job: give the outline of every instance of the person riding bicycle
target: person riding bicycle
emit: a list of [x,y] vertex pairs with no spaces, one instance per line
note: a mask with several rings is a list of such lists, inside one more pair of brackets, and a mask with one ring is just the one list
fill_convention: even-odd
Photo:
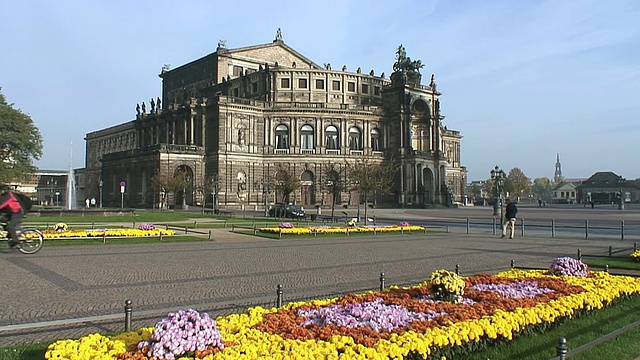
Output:
[[12,191],[10,186],[4,184],[0,184],[0,211],[6,216],[6,228],[9,240],[9,245],[11,248],[16,247],[19,243],[17,233],[17,229],[19,229],[24,213],[24,209],[17,196]]

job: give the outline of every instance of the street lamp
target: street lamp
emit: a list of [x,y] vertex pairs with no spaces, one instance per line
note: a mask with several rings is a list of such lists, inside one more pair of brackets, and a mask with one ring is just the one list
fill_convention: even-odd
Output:
[[55,191],[56,201],[56,206],[59,206],[59,199],[60,191],[55,190],[57,191]]
[[505,177],[506,177],[505,172],[496,165],[494,169],[491,172],[491,179],[495,182],[496,191],[495,196],[496,196],[494,204],[493,213],[494,216],[498,215],[498,208],[500,208],[500,221],[502,225],[502,187],[504,183]]
[[214,215],[219,213],[218,208],[218,197],[219,185],[220,179],[218,175],[214,175],[213,180],[212,178],[213,186],[212,196],[213,198],[213,202],[212,206]]
[[264,206],[265,217],[269,216],[268,208],[268,204],[269,184],[269,179],[267,178],[263,178],[262,181],[263,192]]
[[104,184],[102,178],[99,182],[99,202],[100,208],[104,207],[103,206],[103,186]]

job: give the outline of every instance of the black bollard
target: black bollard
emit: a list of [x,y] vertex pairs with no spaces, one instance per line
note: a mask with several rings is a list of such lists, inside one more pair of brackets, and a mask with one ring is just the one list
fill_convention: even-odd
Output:
[[456,264],[455,267],[455,274],[458,275],[459,275],[459,268],[460,268],[459,264]]
[[470,230],[470,220],[468,216],[466,219],[466,233],[469,234]]
[[608,252],[608,256],[611,257],[612,257],[613,253],[613,251],[612,246],[609,246]]
[[551,221],[551,237],[554,238],[555,238],[555,221],[553,218]]
[[513,258],[510,263],[511,269],[514,269],[515,267],[515,261]]
[[131,331],[132,317],[132,301],[128,298],[125,302],[125,308],[124,306],[125,314],[125,332],[127,332]]
[[578,251],[577,260],[581,260],[581,249],[578,249]]
[[588,239],[589,235],[589,221],[587,220],[585,220],[585,239]]
[[624,220],[621,220],[621,241],[625,240],[624,239]]
[[380,291],[383,291],[385,287],[385,275],[382,271],[380,274]]
[[282,307],[282,306],[283,298],[282,300],[283,294],[283,286],[280,284],[278,284],[277,287],[277,292],[276,307],[278,308]]
[[567,350],[568,352],[567,342],[566,338],[562,337],[560,337],[556,346],[556,354],[559,359],[560,360],[566,360]]
[[609,273],[609,266],[610,265],[606,264],[604,270],[606,273]]

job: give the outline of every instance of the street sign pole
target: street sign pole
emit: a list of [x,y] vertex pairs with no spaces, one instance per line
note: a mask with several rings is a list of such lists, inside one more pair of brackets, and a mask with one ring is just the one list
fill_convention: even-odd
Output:
[[124,206],[124,196],[126,184],[124,181],[122,181],[120,182],[121,198],[121,207],[123,210]]

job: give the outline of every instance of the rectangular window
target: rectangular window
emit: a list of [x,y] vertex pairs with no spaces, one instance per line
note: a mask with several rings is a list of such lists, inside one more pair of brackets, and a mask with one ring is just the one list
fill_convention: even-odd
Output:
[[243,74],[243,67],[234,65],[233,68],[233,75],[236,76],[242,76]]
[[317,89],[323,89],[325,88],[324,81],[323,79],[316,79],[315,84],[316,84],[315,87]]
[[288,78],[282,78],[281,81],[281,88],[290,88],[290,79]]
[[298,79],[298,88],[305,89],[308,87],[307,79],[303,78],[299,78],[301,79]]
[[379,96],[380,94],[380,88],[379,86],[375,86],[374,89],[374,95]]
[[369,92],[369,85],[367,84],[362,84],[362,93],[364,94],[368,94]]
[[340,91],[339,90],[341,89],[340,82],[339,80],[334,80],[332,83],[332,90]]
[[353,82],[348,82],[348,91],[353,92],[355,92],[355,83]]
[[258,91],[258,84],[259,83],[255,82],[251,84],[252,89],[252,93],[257,93]]

